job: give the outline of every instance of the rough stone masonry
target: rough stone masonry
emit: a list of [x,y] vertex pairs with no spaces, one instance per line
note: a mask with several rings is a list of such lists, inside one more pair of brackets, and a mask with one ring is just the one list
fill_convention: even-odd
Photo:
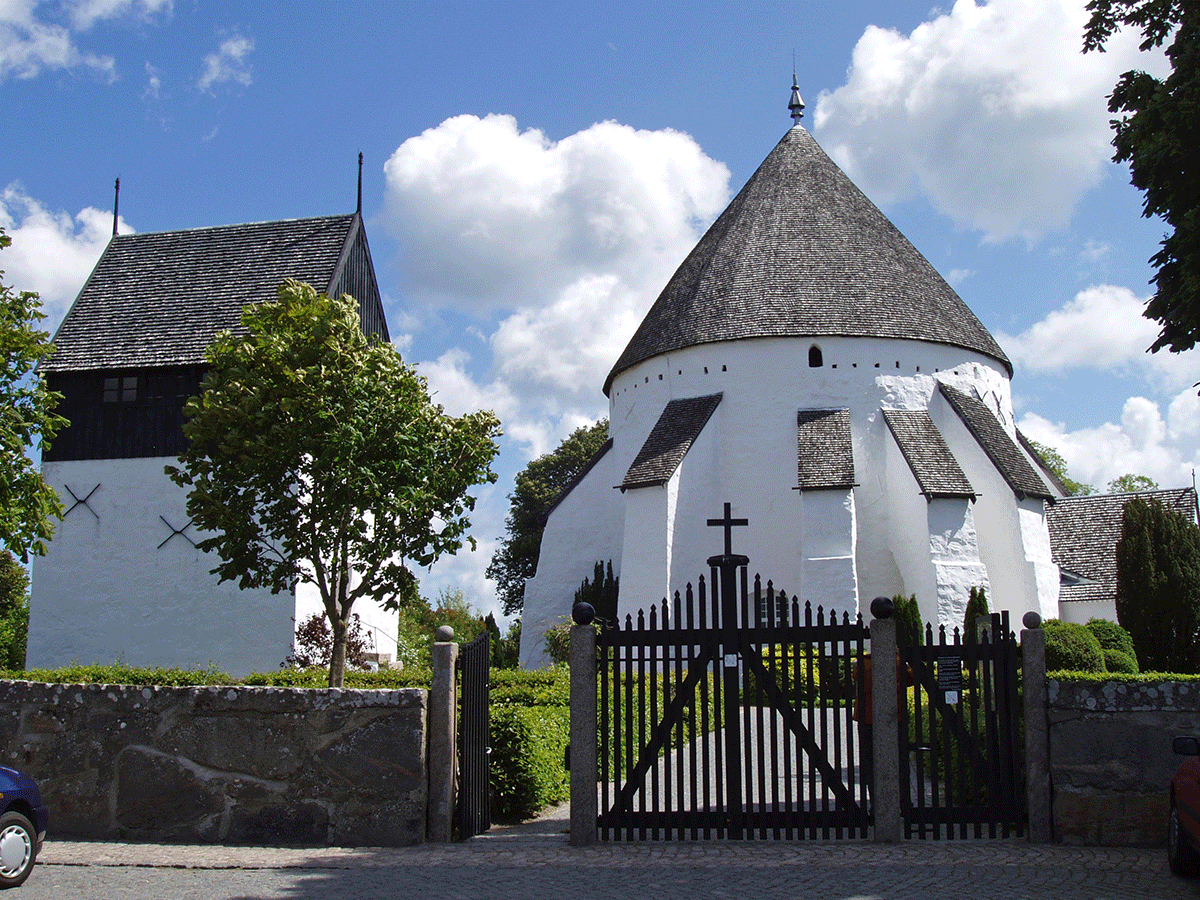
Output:
[[427,793],[426,766],[427,691],[416,689],[393,690],[301,689],[257,687],[144,687],[3,682],[0,691],[0,762],[23,770],[38,782],[51,813],[52,835],[111,839],[359,846],[396,846],[420,843],[425,839]]

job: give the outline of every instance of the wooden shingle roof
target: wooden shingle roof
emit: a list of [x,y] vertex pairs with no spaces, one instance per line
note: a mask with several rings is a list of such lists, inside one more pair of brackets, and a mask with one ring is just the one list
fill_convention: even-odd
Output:
[[721,401],[722,393],[698,397],[672,400],[667,404],[626,474],[620,487],[622,491],[632,488],[638,488],[664,484],[669,480]]
[[1122,533],[1124,506],[1130,499],[1157,500],[1169,509],[1196,521],[1196,491],[1192,488],[1069,497],[1061,499],[1046,511],[1053,559],[1056,564],[1086,578],[1084,583],[1060,587],[1060,601],[1113,601],[1116,593],[1116,563],[1115,550]]
[[972,434],[1019,499],[1036,498],[1053,501],[1055,497],[993,413],[982,401],[944,383],[939,383],[940,391]]
[[352,214],[163,232],[113,236],[54,337],[57,352],[41,366],[45,372],[203,364],[205,350],[218,330],[238,328],[244,304],[274,299],[278,285],[288,277],[304,281],[320,291],[332,290],[356,239],[365,243],[360,216]]
[[651,357],[698,344],[749,338],[839,336],[908,339],[960,346],[1000,361],[1011,376],[1012,365],[992,336],[936,270],[831,160],[802,126],[791,128],[678,269],[658,297],[606,379],[605,394],[619,373]]
[[797,426],[798,487],[802,490],[837,489],[854,487],[855,481],[849,410],[845,408],[831,409],[807,409],[798,411]]
[[926,499],[955,497],[975,499],[976,493],[933,421],[928,410],[884,409],[883,416]]

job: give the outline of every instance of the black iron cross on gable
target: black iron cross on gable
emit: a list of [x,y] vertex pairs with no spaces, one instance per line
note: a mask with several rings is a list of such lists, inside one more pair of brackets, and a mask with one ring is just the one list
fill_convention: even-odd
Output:
[[731,518],[731,503],[725,501],[723,519],[707,519],[707,526],[724,527],[724,553],[726,557],[732,555],[732,528],[736,526],[748,526],[748,520],[744,518],[736,519]]

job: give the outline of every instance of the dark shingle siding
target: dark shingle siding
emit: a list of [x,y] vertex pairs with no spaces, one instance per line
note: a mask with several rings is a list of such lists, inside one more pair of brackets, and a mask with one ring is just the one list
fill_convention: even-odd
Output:
[[667,404],[625,476],[620,486],[622,490],[665,484],[669,480],[717,407],[723,395],[717,394],[699,397],[673,400]]
[[883,411],[884,418],[891,431],[923,494],[929,499],[940,497],[960,497],[974,499],[976,495],[969,481],[938,430],[927,410],[910,410],[888,409]]
[[113,237],[55,336],[56,354],[41,367],[48,372],[202,364],[205,350],[217,330],[238,328],[243,305],[272,299],[284,278],[296,278],[324,291],[329,289],[356,216],[344,215]]
[[809,409],[797,411],[797,439],[798,485],[801,490],[849,488],[854,486],[855,480],[849,410],[844,408],[834,409]]
[[1027,497],[1054,500],[1054,496],[1032,467],[1015,442],[988,407],[981,401],[943,383],[939,383],[939,389],[1020,500]]
[[1196,521],[1196,492],[1191,488],[1073,497],[1062,498],[1046,512],[1053,560],[1060,566],[1085,577],[1091,582],[1062,588],[1059,601],[1113,601],[1116,593],[1116,568],[1115,549],[1122,533],[1124,505],[1131,499],[1158,500],[1166,507]]
[[687,257],[657,299],[606,379],[605,393],[618,373],[654,356],[701,343],[775,336],[841,336],[910,339],[964,347],[995,359],[1011,374],[1011,364],[993,337],[932,266],[850,180],[801,126],[790,130]]

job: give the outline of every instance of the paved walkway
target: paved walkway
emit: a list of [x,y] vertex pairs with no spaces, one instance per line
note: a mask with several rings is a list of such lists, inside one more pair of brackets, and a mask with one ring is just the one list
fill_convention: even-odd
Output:
[[963,900],[970,898],[1007,898],[1037,900],[1170,900],[1200,897],[1200,881],[1170,876],[1163,850],[1091,848],[1030,844],[1021,840],[920,842],[883,846],[861,841],[624,843],[575,848],[567,845],[565,807],[535,822],[499,829],[462,843],[398,849],[258,848],[48,841],[37,869],[21,893],[26,900],[42,897],[321,898],[353,895],[412,898],[623,898],[801,898],[812,900]]

